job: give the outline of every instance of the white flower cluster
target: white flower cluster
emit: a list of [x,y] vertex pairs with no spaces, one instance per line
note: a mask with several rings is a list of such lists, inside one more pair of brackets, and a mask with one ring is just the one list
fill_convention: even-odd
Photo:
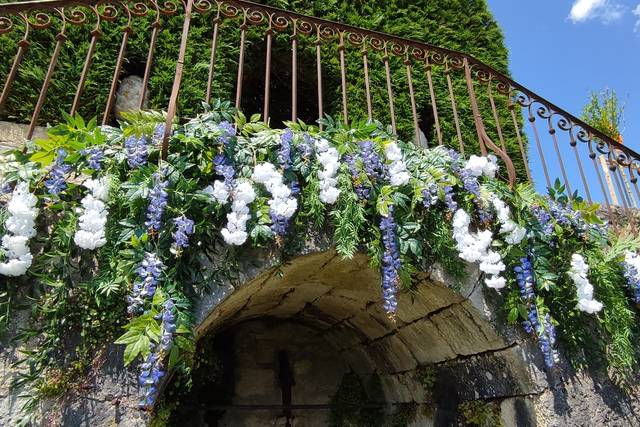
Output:
[[574,282],[577,288],[578,302],[577,308],[583,311],[592,314],[598,312],[602,309],[603,304],[593,298],[593,294],[594,290],[593,286],[589,281],[587,275],[589,270],[589,266],[580,254],[572,254],[571,267],[568,274]]
[[410,181],[410,176],[406,168],[406,166],[403,160],[401,150],[395,142],[390,142],[385,147],[385,157],[391,162],[389,169],[390,183],[394,186],[401,186],[406,184]]
[[230,196],[230,191],[227,185],[223,181],[215,180],[213,186],[207,186],[203,191],[211,196],[222,205],[227,204]]
[[340,194],[340,190],[336,187],[337,181],[336,177],[339,167],[340,156],[336,148],[329,146],[329,143],[325,138],[315,140],[315,147],[318,160],[324,168],[317,173],[320,181],[320,193],[319,198],[323,203],[332,204],[336,202]]
[[468,170],[473,176],[478,177],[482,175],[492,178],[494,178],[496,173],[498,169],[497,159],[494,155],[490,155],[485,157],[475,156],[477,155],[471,155],[465,165],[464,169]]
[[507,244],[519,244],[524,238],[526,234],[526,229],[514,222],[511,218],[511,213],[509,207],[501,200],[496,196],[492,194],[490,199],[496,211],[498,220],[501,223],[500,234],[505,235],[504,239]]
[[480,231],[476,233],[469,232],[470,217],[464,210],[460,209],[455,212],[453,219],[453,235],[460,258],[468,262],[480,262],[479,269],[491,277],[485,278],[485,284],[489,287],[496,289],[502,289],[506,284],[506,280],[499,274],[505,270],[505,266],[499,253],[489,249],[492,243],[492,233],[488,230]]
[[277,170],[273,164],[269,163],[262,163],[255,166],[252,176],[252,179],[256,182],[264,185],[273,198],[268,201],[271,214],[277,218],[290,219],[297,209],[297,200],[291,196],[291,190],[284,182],[283,175]]
[[92,250],[106,245],[105,228],[108,213],[105,203],[108,199],[110,178],[106,176],[96,180],[90,179],[82,184],[92,192],[86,195],[81,202],[83,208],[78,210],[81,215],[79,218],[79,226],[74,236],[74,242],[82,249]]
[[637,254],[633,252],[627,250],[626,252],[625,250],[625,257],[624,262],[635,269],[636,275],[635,273],[636,279],[635,277],[636,282],[640,283],[640,256]]
[[[215,196],[216,192],[215,188],[213,189],[215,198],[222,204],[226,204],[230,195],[232,200],[231,207],[232,211],[227,214],[227,226],[221,229],[221,233],[226,243],[238,246],[244,244],[248,237],[246,229],[246,225],[250,217],[249,204],[255,200],[256,196],[255,192],[251,183],[246,181],[236,182],[231,194],[227,194],[224,200]],[[217,193],[219,197],[221,193]]]
[[24,275],[32,263],[33,257],[28,246],[28,239],[36,235],[35,226],[35,220],[39,210],[36,208],[37,198],[29,192],[29,187],[27,183],[21,182],[14,189],[10,200],[7,205],[7,210],[10,215],[6,221],[5,226],[8,233],[2,237],[2,247],[6,257],[6,262],[0,264],[0,274],[7,276],[19,276]]

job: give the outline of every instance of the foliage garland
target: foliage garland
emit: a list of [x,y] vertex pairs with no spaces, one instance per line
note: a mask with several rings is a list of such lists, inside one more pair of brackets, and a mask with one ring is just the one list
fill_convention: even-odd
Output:
[[[30,367],[16,382],[16,386],[31,384],[34,398],[27,409],[53,389],[64,392],[90,367],[89,358],[111,341],[125,346],[124,359],[126,365],[140,359],[141,408],[151,408],[158,397],[160,380],[170,369],[188,373],[193,351],[191,303],[208,287],[234,278],[234,257],[245,240],[256,246],[275,244],[286,251],[301,241],[308,225],[333,227],[335,249],[346,259],[366,249],[373,267],[381,270],[384,308],[392,319],[397,308],[396,295],[400,288],[411,290],[413,274],[437,262],[459,279],[463,261],[478,262],[487,286],[500,291],[509,322],[522,325],[538,342],[549,370],[557,364],[556,331],[572,361],[577,365],[592,361],[604,363],[612,379],[623,384],[636,365],[636,303],[638,288],[638,262],[635,254],[640,241],[616,237],[596,215],[597,206],[585,203],[577,195],[567,196],[558,182],[545,198],[523,183],[512,190],[494,176],[498,167],[496,159],[473,156],[468,160],[443,147],[424,149],[397,141],[378,123],[358,122],[348,127],[327,117],[322,131],[302,123],[288,123],[285,130],[269,129],[256,115],[249,119],[219,100],[190,122],[174,128],[167,161],[159,160],[158,134],[164,115],[151,112],[128,114],[119,128],[99,127],[76,116],[49,130],[48,138],[30,143],[26,152],[5,152],[0,163],[2,185],[10,201],[0,209],[0,232],[5,233],[0,251],[0,266],[29,252],[25,238],[12,247],[11,215],[22,212],[29,216],[35,207],[24,202],[27,212],[16,209],[27,188],[37,199],[37,235],[32,238],[33,264],[23,277],[6,277],[0,286],[0,304],[7,310],[1,319],[5,324],[11,320],[10,301],[26,290],[36,295],[34,328],[24,330],[20,338],[36,342],[36,349],[19,362]],[[95,232],[95,246],[74,236]],[[591,314],[581,310],[586,297]]]

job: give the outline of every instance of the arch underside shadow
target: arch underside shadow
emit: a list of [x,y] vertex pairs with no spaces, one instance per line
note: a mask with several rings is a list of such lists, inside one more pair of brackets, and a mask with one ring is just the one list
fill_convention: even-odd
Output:
[[[374,375],[379,376],[387,412],[402,404],[413,404],[424,408],[418,415],[417,425],[446,425],[457,420],[459,402],[481,399],[499,399],[538,393],[542,390],[539,360],[531,361],[511,329],[498,330],[488,316],[490,303],[483,296],[477,273],[472,272],[470,281],[456,292],[438,270],[422,275],[415,292],[402,292],[399,297],[397,318],[395,322],[388,319],[382,307],[378,273],[370,268],[366,256],[358,255],[351,260],[343,260],[330,250],[300,256],[280,267],[253,268],[253,277],[241,285],[202,303],[200,308],[199,352],[212,351],[211,337],[225,337],[227,344],[233,347],[235,386],[228,386],[228,406],[248,404],[247,393],[261,394],[256,389],[266,381],[272,396],[254,397],[253,403],[277,405],[281,400],[281,386],[277,371],[263,380],[257,380],[253,391],[242,384],[256,367],[256,360],[247,362],[247,352],[261,353],[262,360],[277,362],[276,352],[286,350],[291,360],[292,375],[300,379],[291,389],[293,405],[309,403],[328,406],[339,385],[335,375],[329,380],[321,360],[332,355],[336,373],[354,372],[364,381]],[[435,371],[435,382],[428,386],[421,377],[425,366]],[[310,397],[306,391],[310,382],[322,385],[324,391]],[[299,425],[311,425],[302,412],[293,410],[293,419],[298,415]],[[314,366],[318,379],[299,371],[304,367]],[[330,349],[324,356],[303,350],[309,348]],[[522,404],[521,415],[531,417],[531,408]],[[326,418],[314,417],[315,425],[325,425]],[[244,419],[244,425],[260,425],[265,419],[250,424]]]

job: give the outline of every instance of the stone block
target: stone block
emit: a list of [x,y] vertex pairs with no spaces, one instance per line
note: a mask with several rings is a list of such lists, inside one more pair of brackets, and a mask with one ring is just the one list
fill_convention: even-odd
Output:
[[437,327],[429,319],[422,319],[399,329],[399,335],[409,348],[420,364],[436,363],[453,358],[457,355],[450,346],[448,342],[440,333]]

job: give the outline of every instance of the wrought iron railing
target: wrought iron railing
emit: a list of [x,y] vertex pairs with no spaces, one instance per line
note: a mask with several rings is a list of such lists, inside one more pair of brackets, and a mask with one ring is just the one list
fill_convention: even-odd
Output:
[[[61,53],[66,49],[74,49],[68,41],[71,28],[84,30],[89,43],[70,105],[51,106],[73,114],[79,110],[90,70],[101,59],[99,41],[108,25],[117,27],[120,43],[101,116],[103,124],[112,121],[115,98],[134,28],[148,36],[148,47],[142,74],[143,87],[138,104],[143,108],[153,73],[158,41],[170,21],[178,19],[183,30],[175,60],[175,75],[166,106],[167,118],[163,150],[166,154],[169,132],[176,115],[183,78],[195,71],[185,64],[194,18],[211,33],[210,45],[196,56],[208,58],[207,77],[200,82],[205,101],[225,94],[216,93],[216,79],[229,77],[229,63],[219,65],[220,51],[234,45],[237,56],[234,73],[235,107],[260,109],[265,121],[286,111],[294,122],[302,109],[318,118],[327,113],[338,115],[348,124],[355,105],[366,118],[390,122],[393,131],[422,144],[446,144],[465,152],[494,153],[502,159],[508,182],[532,180],[531,164],[539,164],[548,187],[558,175],[569,191],[579,189],[589,201],[603,201],[607,207],[615,203],[626,209],[640,205],[640,191],[637,180],[640,155],[602,133],[498,71],[469,55],[419,42],[240,0],[109,0],[48,0],[0,4],[0,37],[15,39],[15,56],[5,59],[4,83],[0,97],[0,114],[5,111],[10,97],[20,97],[20,70],[36,35],[45,31],[54,32],[49,63],[32,110],[31,119],[25,137],[30,138],[39,122]],[[263,63],[258,68],[265,73],[256,78],[256,44],[248,41],[260,34]],[[286,69],[274,67],[273,50],[277,43],[281,56],[283,44],[287,54]],[[534,146],[538,159],[534,162],[528,156],[528,145]],[[290,92],[290,99],[282,106],[282,87]],[[274,107],[272,93],[278,87],[278,102]],[[355,61],[358,65],[358,76],[352,72]],[[300,85],[304,80],[306,86],[301,98]],[[314,93],[309,94],[310,74]],[[253,63],[247,65],[249,48]]]

